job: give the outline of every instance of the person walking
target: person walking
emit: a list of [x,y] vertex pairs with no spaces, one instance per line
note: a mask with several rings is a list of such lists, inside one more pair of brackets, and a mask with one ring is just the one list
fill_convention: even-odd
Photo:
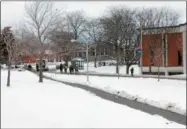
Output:
[[61,74],[63,72],[62,69],[63,71],[63,66],[61,62],[60,66],[60,70]]
[[134,76],[134,68],[132,67],[130,71],[131,71],[131,76]]

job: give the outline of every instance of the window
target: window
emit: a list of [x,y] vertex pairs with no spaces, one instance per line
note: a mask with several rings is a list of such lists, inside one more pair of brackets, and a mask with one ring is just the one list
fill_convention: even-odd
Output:
[[83,57],[86,57],[86,52],[83,52]]
[[104,55],[108,54],[107,53],[107,49],[105,47],[104,49]]
[[82,52],[79,52],[79,57],[82,57]]
[[95,56],[95,52],[93,50],[91,53],[91,56]]
[[104,53],[102,49],[100,55],[104,55]]

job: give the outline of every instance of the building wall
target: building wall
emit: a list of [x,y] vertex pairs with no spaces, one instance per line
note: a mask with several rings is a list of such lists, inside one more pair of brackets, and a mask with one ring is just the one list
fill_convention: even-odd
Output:
[[187,46],[186,48],[187,41],[186,40],[187,36],[186,38],[187,35],[186,30],[187,32],[186,27],[185,25],[183,33],[183,39],[182,37],[183,41],[183,73],[186,74],[186,59],[187,57],[186,52]]
[[24,61],[22,62],[27,63],[36,63],[37,57],[31,56],[25,56],[24,59]]
[[[187,44],[186,37],[186,24],[182,24],[178,26],[176,26],[176,31],[174,32],[170,32],[170,33],[166,35],[166,58],[166,67],[164,64],[164,56],[162,56],[162,64],[160,68],[160,71],[165,73],[165,75],[170,74],[178,73],[182,73],[186,74],[186,42]],[[154,39],[154,35],[150,35],[149,32],[145,31],[144,32],[142,35],[142,49],[143,53],[141,59],[142,57],[142,65],[141,63],[142,69],[142,73],[149,72],[150,60],[150,55],[149,51],[150,51],[148,46],[152,39]],[[158,71],[155,63],[152,67],[152,72],[156,72]],[[179,52],[182,58],[181,63],[182,64],[179,64]],[[162,37],[161,35],[160,42],[161,42]]]
[[183,56],[182,53],[183,53],[182,46],[183,46],[182,43],[182,33],[180,32],[178,33],[172,33],[167,35],[168,49],[168,67],[176,66],[180,66],[184,65],[182,64],[183,60],[182,62],[181,60],[181,65],[178,64],[178,58],[179,60],[178,55],[178,50],[181,54],[181,56]]
[[[150,66],[152,63],[152,66],[162,66],[163,62],[162,61],[161,49],[160,49],[162,45],[162,38],[161,34],[149,34],[145,35],[142,35],[142,41],[143,45],[142,43],[143,59],[143,66]],[[151,52],[150,54],[151,48],[153,49],[154,55],[153,61],[151,61]],[[151,47],[151,45],[154,40],[156,46],[154,46],[156,47]]]

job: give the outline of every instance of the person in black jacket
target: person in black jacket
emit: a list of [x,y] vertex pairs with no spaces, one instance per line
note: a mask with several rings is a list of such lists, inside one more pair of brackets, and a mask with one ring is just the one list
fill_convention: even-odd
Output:
[[60,64],[60,71],[62,74],[63,70],[63,66],[64,65]]
[[134,68],[132,67],[130,71],[131,71],[131,76],[135,76],[133,75],[134,73]]
[[39,71],[39,66],[40,65],[36,64],[36,71]]

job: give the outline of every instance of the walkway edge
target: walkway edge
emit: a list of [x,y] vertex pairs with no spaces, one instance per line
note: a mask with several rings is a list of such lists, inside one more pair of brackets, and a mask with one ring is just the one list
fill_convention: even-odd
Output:
[[[186,125],[186,115],[175,112],[168,110],[153,106],[146,103],[140,102],[135,99],[136,100],[129,99],[122,96],[117,95],[98,88],[89,86],[87,85],[76,83],[68,82],[52,78],[44,75],[44,78],[54,81],[62,83],[73,87],[83,89],[91,92],[104,99],[112,101],[116,103],[122,104],[138,110],[140,110],[144,112],[148,113],[152,115],[158,115],[162,116],[167,119],[173,121],[174,121],[181,124]],[[104,97],[99,95],[95,93],[95,92],[100,92],[101,93],[102,91],[102,94],[106,94],[108,95]],[[129,103],[131,104],[125,104],[120,102],[120,101],[124,101]],[[138,107],[132,105],[135,105],[135,103],[139,105]],[[111,98],[109,99],[105,98],[107,97]],[[94,90],[95,91],[94,93],[92,90]]]
[[[186,110],[182,111],[179,108],[178,110],[171,108],[173,107],[168,107],[171,105],[168,105],[167,109],[163,107],[159,106],[156,106],[160,104],[152,104],[155,103],[159,103],[155,101],[154,103],[152,100],[152,103],[149,103],[149,101],[142,98],[138,98],[135,96],[128,94],[123,91],[124,92],[118,92],[120,91],[114,92],[115,91],[110,92],[100,88],[94,87],[81,83],[76,83],[72,82],[64,81],[57,79],[55,79],[55,78],[44,75],[45,78],[50,79],[54,81],[56,81],[69,85],[73,86],[76,85],[80,85],[84,87],[88,87],[103,91],[104,92],[106,92],[114,95],[118,97],[121,97],[125,99],[133,100],[140,103],[146,104],[150,106],[158,108],[164,110],[168,111],[182,115],[186,116]],[[119,94],[123,93],[123,95],[121,95]],[[126,96],[124,96],[125,93]]]
[[[158,79],[158,77],[154,75],[138,75],[130,76],[132,75],[119,74],[119,77],[123,77],[134,78],[145,78]],[[160,79],[174,80],[185,81],[187,80],[187,78],[183,77],[179,77],[165,76],[160,76]],[[109,77],[118,77],[118,75],[116,74],[112,74],[98,73],[89,73],[89,76],[94,76]],[[88,74],[84,72],[81,72],[77,73],[73,74],[73,75],[87,75]],[[49,73],[61,74],[60,72],[56,72],[55,70],[51,70],[49,71],[46,72]],[[72,75],[72,74],[68,73],[65,74],[71,75]]]

